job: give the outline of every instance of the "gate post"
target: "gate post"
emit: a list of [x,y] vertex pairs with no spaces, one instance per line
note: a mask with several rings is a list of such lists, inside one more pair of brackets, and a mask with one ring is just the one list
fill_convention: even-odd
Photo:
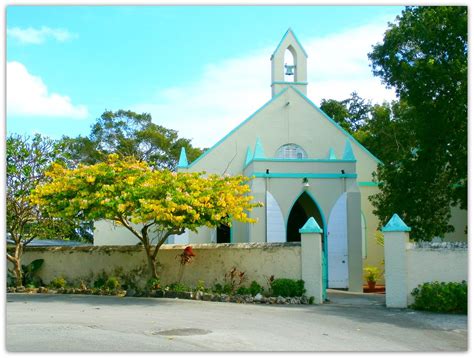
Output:
[[309,297],[313,296],[315,305],[323,303],[323,278],[322,255],[322,231],[314,218],[310,217],[305,224],[299,231],[301,238],[301,258],[302,278],[305,284],[306,294]]
[[386,306],[396,308],[406,308],[408,303],[408,296],[406,247],[409,240],[408,232],[412,229],[407,226],[397,214],[394,214],[388,223],[382,229],[384,236],[385,275],[386,295]]

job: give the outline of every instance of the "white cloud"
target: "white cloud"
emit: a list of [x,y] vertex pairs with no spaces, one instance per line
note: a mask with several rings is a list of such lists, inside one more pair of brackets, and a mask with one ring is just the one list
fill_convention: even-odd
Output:
[[[270,63],[269,58],[274,49],[267,48],[241,58],[231,59],[208,65],[197,82],[169,88],[156,94],[155,99],[147,103],[141,103],[133,106],[133,110],[151,113],[155,121],[165,126],[179,131],[180,136],[193,139],[193,144],[202,147],[210,147],[231,130],[259,108],[271,98],[270,77]],[[303,41],[303,45],[308,55],[308,97],[318,106],[322,98],[342,100],[349,97],[351,92],[356,91],[362,98],[369,99],[376,103],[395,99],[394,91],[385,89],[378,78],[372,76],[367,55],[371,50],[372,45],[382,40],[386,26],[386,22],[375,25],[368,25],[343,31],[339,33]]]
[[86,107],[82,105],[72,105],[70,97],[54,93],[49,93],[47,87],[40,77],[30,74],[25,66],[18,62],[13,61],[7,63],[7,74],[6,78],[7,82],[7,101],[6,103],[8,115],[17,115],[40,116],[53,117],[62,116],[72,118],[85,118],[89,115]]
[[59,42],[64,42],[78,37],[78,35],[69,32],[68,30],[59,28],[51,28],[44,26],[40,27],[42,28],[37,29],[30,27],[26,28],[22,28],[18,27],[7,28],[7,35],[15,39],[24,44],[41,44],[45,42],[48,38],[52,38]]

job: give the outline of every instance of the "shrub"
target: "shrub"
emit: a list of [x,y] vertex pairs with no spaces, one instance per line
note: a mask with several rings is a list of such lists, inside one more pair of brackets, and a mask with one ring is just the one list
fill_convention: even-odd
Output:
[[22,265],[22,271],[23,275],[22,279],[23,283],[23,286],[30,287],[38,287],[42,285],[42,281],[36,274],[42,266],[44,262],[44,259],[37,259],[26,265]]
[[208,291],[205,286],[205,282],[202,280],[198,280],[195,288],[195,291],[207,292]]
[[146,288],[150,290],[155,290],[160,288],[160,279],[158,278],[151,278],[149,279],[148,279],[146,284]]
[[247,295],[251,294],[251,292],[249,288],[243,287],[239,287],[236,292],[237,294],[242,295]]
[[190,292],[192,291],[191,288],[182,283],[177,282],[169,285],[168,287],[170,291],[179,292]]
[[257,283],[256,281],[252,281],[249,288],[250,294],[253,296],[257,295],[259,293],[263,293],[264,290],[262,286]]
[[227,283],[222,286],[220,283],[216,283],[213,288],[213,292],[219,294],[231,294],[233,291],[233,289],[231,285]]
[[101,275],[94,281],[93,286],[93,287],[97,289],[104,288],[104,287],[106,283],[107,279],[105,275]]
[[279,279],[274,279],[271,284],[271,290],[273,295],[276,296],[291,297],[302,296],[306,291],[304,287],[304,280],[296,280],[284,278]]
[[105,288],[112,290],[117,289],[121,287],[120,281],[115,277],[111,276],[106,280],[105,285],[104,283]]
[[452,282],[447,283],[434,281],[436,282],[425,283],[420,285],[411,292],[415,299],[415,302],[409,307],[414,309],[434,312],[453,313],[460,313],[467,314],[467,304],[468,290],[466,281],[460,282],[462,283]]
[[67,284],[67,281],[62,277],[56,277],[51,281],[49,285],[51,288],[55,288],[57,289],[61,288],[65,288]]

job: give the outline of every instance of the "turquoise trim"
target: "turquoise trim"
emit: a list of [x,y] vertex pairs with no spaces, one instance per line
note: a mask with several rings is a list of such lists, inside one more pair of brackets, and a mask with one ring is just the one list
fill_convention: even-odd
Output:
[[228,138],[230,136],[246,123],[252,119],[252,118],[282,95],[283,94],[290,88],[286,86],[283,90],[273,97],[266,103],[261,107],[245,120],[232,130],[220,140],[210,148],[207,150],[189,165],[189,168],[193,166],[212,151]]
[[411,231],[411,228],[406,225],[400,217],[396,214],[394,214],[387,224],[383,227],[381,231],[384,232],[407,232]]
[[330,159],[310,159],[306,158],[302,159],[277,158],[266,158],[262,159],[258,158],[257,159],[253,159],[253,161],[264,162],[297,162],[295,163],[302,162],[313,162],[334,163],[353,163],[357,162],[355,159],[353,160],[339,159],[341,160],[334,159],[336,160]]
[[379,183],[375,182],[370,182],[360,181],[359,183],[358,181],[358,186],[374,187],[378,187],[379,185]]
[[252,177],[253,176],[257,178],[301,178],[326,179],[349,178],[357,178],[357,174],[353,173],[348,174],[334,173],[271,173],[267,174],[262,172],[255,172],[248,176]]
[[322,110],[317,106],[305,95],[299,90],[297,88],[290,85],[289,87],[290,87],[303,97],[305,100],[319,112],[322,114],[344,134],[358,146],[370,156],[378,163],[382,164],[382,161],[379,159],[369,151],[350,134],[337,123]]
[[328,160],[333,161],[337,160],[337,157],[336,157],[334,149],[332,147],[329,149]]
[[314,217],[310,217],[301,229],[299,229],[299,233],[321,233],[323,232],[319,225],[317,223]]
[[252,150],[251,152],[250,146],[248,146],[246,155],[246,159],[244,164],[244,168],[248,166],[252,160],[253,155],[252,154]]
[[280,81],[275,81],[270,84],[272,85],[286,85],[284,84],[293,85],[308,85],[308,82],[296,82]]
[[265,159],[265,155],[262,144],[259,137],[257,137],[254,152],[253,159]]
[[187,168],[188,166],[188,162],[185,148],[183,147],[182,146],[181,151],[177,168]]
[[343,159],[348,160],[355,160],[355,157],[353,152],[352,149],[349,139],[346,139],[346,142],[344,151],[343,155]]
[[307,53],[306,52],[295,34],[291,28],[289,28],[284,35],[280,41],[276,49],[273,53],[271,57],[273,59],[274,56],[281,46],[281,45],[290,32],[292,33],[297,43],[303,52],[306,57],[308,57]]
[[324,241],[323,250],[324,253],[323,258],[323,300],[327,300],[327,294],[326,290],[328,286],[328,254],[327,231],[327,223],[325,218],[324,213],[320,206],[316,200],[311,194],[308,190],[302,190],[293,202],[291,206],[285,221],[285,228],[287,232],[288,226],[288,221],[291,211],[296,203],[303,193],[307,194],[316,206],[323,222],[323,243]]

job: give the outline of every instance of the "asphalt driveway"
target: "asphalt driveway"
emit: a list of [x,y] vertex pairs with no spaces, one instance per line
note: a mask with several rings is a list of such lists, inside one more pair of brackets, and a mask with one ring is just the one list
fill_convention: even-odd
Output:
[[383,295],[371,294],[350,294],[343,292],[331,291],[328,295],[330,302],[323,305],[270,305],[225,303],[158,298],[108,297],[75,295],[7,294],[6,309],[6,349],[11,352],[129,352],[168,351],[460,351],[467,350],[467,316],[438,314],[385,308]]

